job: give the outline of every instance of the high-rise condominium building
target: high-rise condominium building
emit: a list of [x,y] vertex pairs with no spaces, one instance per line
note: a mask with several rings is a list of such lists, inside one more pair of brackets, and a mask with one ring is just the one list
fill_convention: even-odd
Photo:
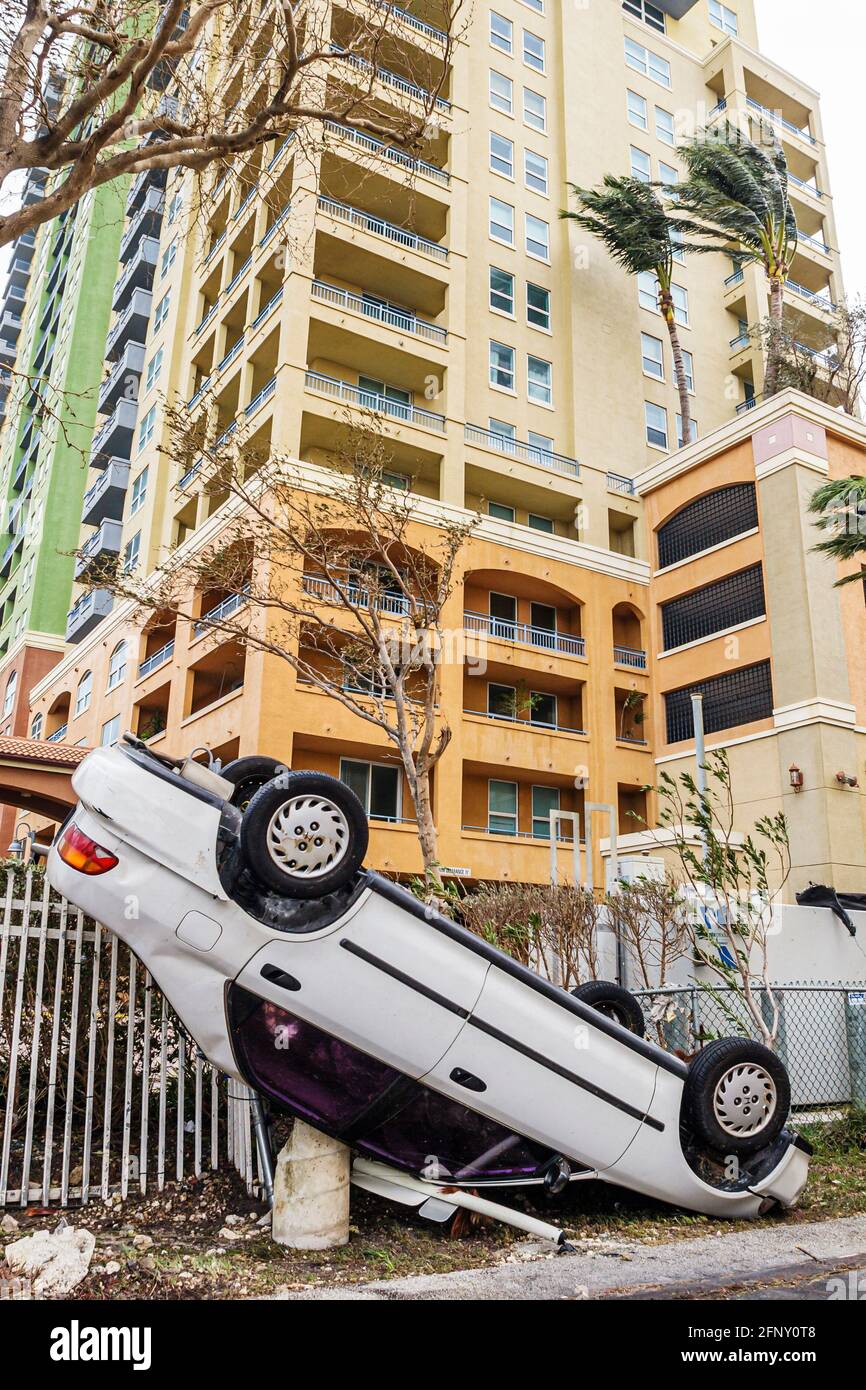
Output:
[[[167,748],[206,744],[223,756],[259,751],[344,776],[359,790],[373,819],[372,862],[403,873],[419,867],[409,794],[386,738],[295,678],[288,666],[186,623],[137,627],[129,608],[87,584],[87,557],[120,552],[127,567],[150,571],[178,544],[193,548],[219,533],[222,497],[204,485],[204,468],[179,464],[167,446],[165,400],[208,413],[214,438],[241,429],[252,457],[271,452],[303,463],[315,478],[334,464],[349,408],[373,406],[385,423],[393,486],[417,493],[419,524],[434,525],[438,507],[482,517],[468,547],[456,620],[487,639],[487,671],[444,670],[441,706],[455,734],[434,779],[442,861],[468,876],[544,880],[549,870],[549,812],[612,804],[625,832],[646,809],[660,729],[649,715],[650,558],[635,479],[682,444],[670,349],[652,277],[628,278],[595,242],[560,219],[571,183],[591,187],[610,172],[675,183],[681,171],[677,143],[705,125],[734,119],[756,132],[770,123],[788,157],[801,236],[787,301],[801,312],[803,342],[818,354],[827,346],[833,304],[843,292],[817,94],[758,52],[753,0],[629,0],[567,5],[556,0],[484,0],[452,49],[422,159],[331,123],[319,141],[277,140],[209,180],[204,207],[184,173],[140,177],[131,189],[107,352],[118,386],[93,445],[81,536],[86,546],[64,629],[71,648],[33,695],[43,737],[109,743],[127,726]],[[746,329],[767,314],[767,285],[759,268],[736,269],[722,256],[677,259],[674,296],[699,438],[716,431],[761,402],[761,349]],[[423,0],[392,11],[372,90],[382,107],[419,104],[446,59],[441,0]],[[239,94],[274,80],[269,5],[236,6],[217,80]],[[315,9],[335,45],[345,47],[361,0],[320,0]],[[369,86],[369,68],[346,64],[340,80]],[[200,595],[201,611],[243,596]],[[118,385],[132,373],[138,384],[133,400]]]

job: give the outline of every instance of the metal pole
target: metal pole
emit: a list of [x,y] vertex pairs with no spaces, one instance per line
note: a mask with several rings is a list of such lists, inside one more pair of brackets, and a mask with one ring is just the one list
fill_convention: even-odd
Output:
[[256,1092],[250,1091],[250,1107],[268,1207],[274,1207],[274,1164],[267,1124],[261,1099]]
[[[691,695],[695,741],[696,765],[696,783],[702,803],[706,795],[707,789],[705,744],[703,710],[703,696],[700,692]],[[705,861],[707,855],[706,836],[702,834],[702,857]]]

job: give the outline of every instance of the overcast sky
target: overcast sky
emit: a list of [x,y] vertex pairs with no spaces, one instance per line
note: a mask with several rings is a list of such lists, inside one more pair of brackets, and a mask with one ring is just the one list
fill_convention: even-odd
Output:
[[823,124],[827,145],[839,243],[842,252],[845,286],[848,296],[866,295],[866,162],[864,158],[864,60],[866,56],[866,2],[860,0],[780,0],[755,0],[761,51],[820,93]]

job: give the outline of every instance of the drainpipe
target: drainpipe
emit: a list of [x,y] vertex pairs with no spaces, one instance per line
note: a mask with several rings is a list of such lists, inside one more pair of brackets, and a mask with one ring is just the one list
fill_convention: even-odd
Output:
[[[696,762],[696,783],[701,799],[705,797],[707,789],[705,742],[703,711],[703,695],[699,693],[691,695],[695,740]],[[706,860],[707,852],[706,837],[702,835],[702,858]]]

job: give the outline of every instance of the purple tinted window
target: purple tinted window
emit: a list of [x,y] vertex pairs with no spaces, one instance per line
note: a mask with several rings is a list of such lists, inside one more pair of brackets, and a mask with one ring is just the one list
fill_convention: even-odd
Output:
[[400,1076],[398,1072],[264,999],[247,1012],[254,998],[242,990],[232,990],[235,1042],[241,1067],[251,1084],[287,1107],[293,1113],[336,1132],[344,1128]]
[[360,1140],[359,1147],[376,1157],[434,1180],[489,1180],[532,1175],[550,1156],[550,1151],[510,1132],[498,1124],[437,1093],[424,1090],[396,1115]]

